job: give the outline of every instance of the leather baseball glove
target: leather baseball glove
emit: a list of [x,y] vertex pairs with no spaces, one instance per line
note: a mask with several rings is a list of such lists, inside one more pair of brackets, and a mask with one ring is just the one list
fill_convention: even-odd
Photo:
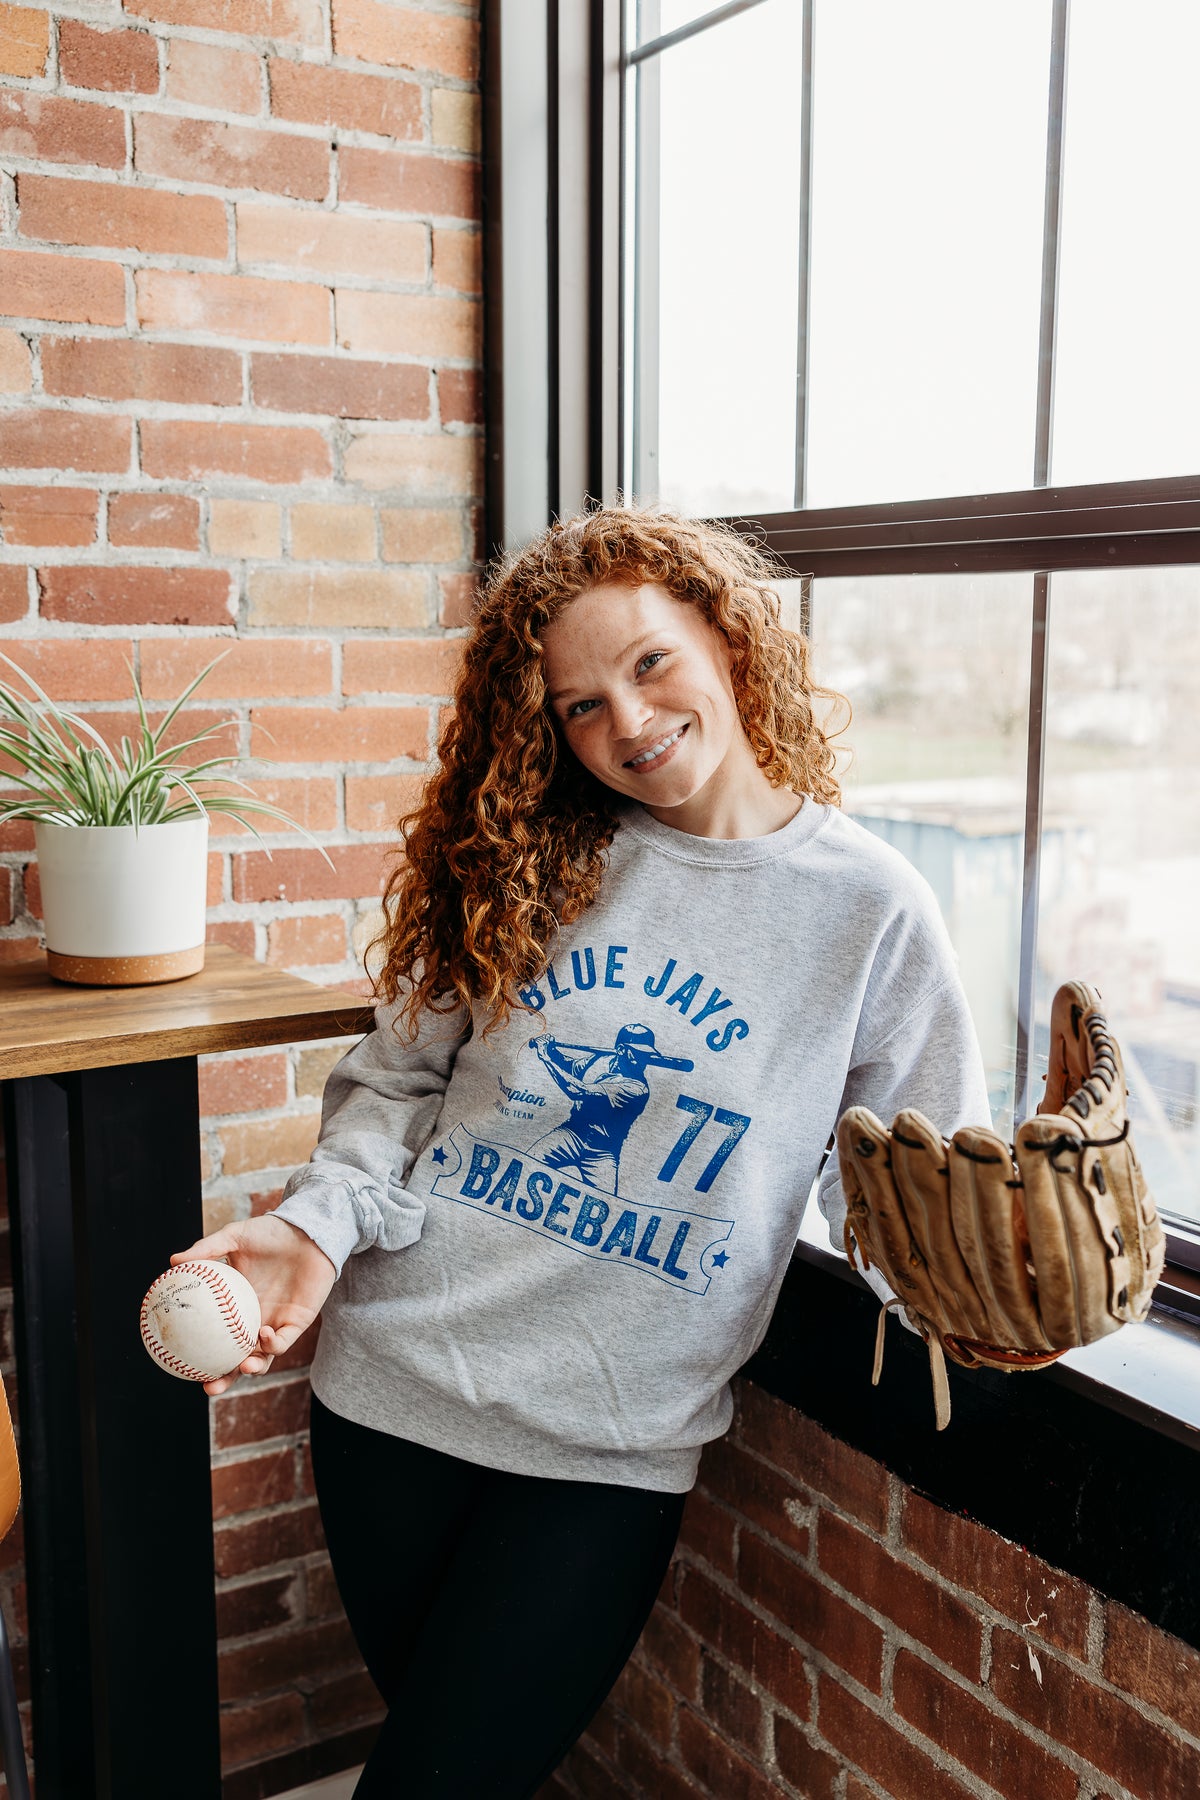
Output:
[[879,1382],[887,1311],[898,1306],[928,1345],[938,1430],[948,1423],[950,1409],[944,1355],[963,1365],[1015,1370],[1042,1367],[1063,1353],[1146,1317],[1164,1259],[1164,1234],[1130,1136],[1122,1059],[1092,987],[1073,981],[1059,988],[1052,1007],[1049,1073],[1039,1112],[1019,1126],[1012,1149],[989,1129],[964,1126],[947,1141],[918,1110],[899,1111],[889,1131],[867,1107],[850,1107],[838,1123],[836,1136],[846,1201],[845,1246],[852,1267],[875,1265],[897,1296],[880,1313],[872,1380]]

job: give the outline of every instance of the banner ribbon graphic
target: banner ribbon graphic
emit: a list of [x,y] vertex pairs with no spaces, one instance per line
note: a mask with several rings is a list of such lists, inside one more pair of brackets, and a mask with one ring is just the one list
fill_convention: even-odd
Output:
[[616,1194],[601,1194],[563,1179],[564,1170],[548,1167],[529,1153],[479,1140],[460,1123],[434,1146],[433,1160],[440,1168],[431,1188],[434,1194],[511,1221],[591,1258],[628,1266],[690,1293],[704,1294],[728,1261],[724,1251],[715,1252],[730,1239],[735,1222],[686,1210],[631,1201]]

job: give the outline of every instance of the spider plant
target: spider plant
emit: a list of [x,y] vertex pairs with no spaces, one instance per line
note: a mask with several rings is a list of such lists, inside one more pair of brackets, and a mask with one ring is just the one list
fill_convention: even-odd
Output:
[[229,774],[215,775],[240,760],[234,755],[213,755],[185,761],[186,753],[206,744],[225,727],[218,722],[167,748],[163,739],[185,703],[228,651],[203,668],[153,728],[136,673],[130,668],[139,721],[136,737],[123,736],[117,753],[84,718],[57,705],[20,666],[1,653],[0,660],[19,675],[37,698],[31,701],[9,684],[0,680],[0,751],[17,767],[0,772],[0,782],[25,790],[23,794],[0,803],[0,823],[15,819],[70,826],[151,826],[215,813],[232,815],[262,841],[249,815],[267,816],[303,833],[330,860],[324,848],[282,810],[253,796],[246,783]]

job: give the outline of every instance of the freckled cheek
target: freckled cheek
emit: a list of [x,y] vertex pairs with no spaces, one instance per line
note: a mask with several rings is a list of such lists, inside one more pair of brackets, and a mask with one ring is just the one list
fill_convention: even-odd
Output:
[[575,729],[565,728],[563,734],[564,740],[568,748],[579,762],[591,772],[596,773],[606,765],[605,748],[599,734],[577,726]]

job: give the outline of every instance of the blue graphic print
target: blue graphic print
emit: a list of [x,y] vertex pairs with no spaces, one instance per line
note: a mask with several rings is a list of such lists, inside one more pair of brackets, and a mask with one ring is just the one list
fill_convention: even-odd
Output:
[[560,1241],[564,1247],[593,1258],[630,1267],[689,1293],[706,1294],[715,1271],[723,1270],[728,1259],[724,1248],[734,1229],[734,1220],[716,1218],[689,1210],[637,1203],[606,1189],[605,1196],[560,1180],[560,1170],[531,1153],[480,1140],[460,1122],[436,1144],[431,1157],[441,1170],[432,1183],[432,1192],[498,1218],[505,1214],[512,1223]]
[[656,1066],[690,1073],[695,1065],[690,1059],[666,1056],[655,1048],[654,1032],[644,1025],[632,1024],[619,1029],[612,1049],[562,1044],[553,1038],[534,1037],[530,1043],[553,1079],[572,1102],[567,1122],[538,1139],[531,1148],[549,1168],[575,1170],[583,1181],[613,1195],[617,1190],[620,1154],[632,1126],[641,1115],[651,1097],[646,1068]]

